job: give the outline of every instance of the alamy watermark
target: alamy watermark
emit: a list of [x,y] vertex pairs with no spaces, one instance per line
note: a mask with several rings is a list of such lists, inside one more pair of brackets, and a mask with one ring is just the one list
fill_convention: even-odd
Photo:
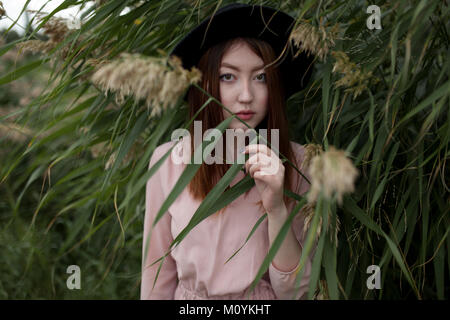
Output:
[[366,22],[367,27],[369,30],[378,29],[382,29],[381,24],[381,11],[379,6],[375,5],[369,5],[371,6],[367,7],[366,13],[371,14],[367,19]]
[[66,284],[67,288],[71,290],[76,289],[81,289],[81,270],[79,266],[77,265],[71,265],[67,267],[66,273],[71,274],[68,278],[66,282]]
[[371,290],[376,289],[381,289],[381,271],[379,266],[377,265],[372,265],[368,266],[366,272],[368,274],[373,274],[367,278],[366,284],[367,288]]
[[[196,152],[192,153],[191,147],[191,134],[187,129],[179,128],[172,132],[171,141],[180,141],[176,147],[172,150],[171,155],[172,161],[176,164],[188,164],[192,163],[192,154],[193,154],[193,164],[200,164],[204,162],[207,164],[223,164],[224,160],[228,164],[232,164],[236,163],[241,164],[245,164],[245,154],[240,153],[245,149],[246,138],[249,139],[250,144],[262,144],[267,146],[267,129],[259,129],[257,134],[255,129],[250,128],[245,131],[241,128],[235,129],[226,129],[224,136],[220,130],[215,128],[209,129],[203,134],[201,121],[194,121],[194,146],[195,150],[202,146],[202,140],[211,142],[200,152]],[[270,133],[271,135],[269,149],[279,157],[279,129],[271,129]],[[271,161],[261,174],[266,175],[275,174],[278,170],[280,165],[279,161]],[[253,164],[258,161],[257,157],[249,157],[249,163]],[[223,137],[225,136],[226,145],[225,158],[223,155]]]

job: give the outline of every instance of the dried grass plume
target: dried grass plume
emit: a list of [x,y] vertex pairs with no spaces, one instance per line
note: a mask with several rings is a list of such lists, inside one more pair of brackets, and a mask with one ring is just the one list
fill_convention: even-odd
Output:
[[3,4],[0,0],[0,18],[2,18],[5,14],[6,16],[6,12],[3,6]]
[[122,53],[119,59],[103,65],[95,72],[91,78],[92,82],[100,86],[105,92],[109,90],[116,93],[116,102],[122,104],[126,97],[132,95],[136,100],[144,99],[148,107],[152,106],[151,116],[158,115],[164,110],[174,105],[180,96],[190,84],[199,82],[201,78],[201,72],[194,67],[189,71],[182,68],[181,60],[175,56],[164,58],[149,57],[137,54]]
[[304,156],[300,169],[306,169],[310,167],[311,161],[314,157],[320,155],[323,151],[322,146],[321,146],[317,144],[311,144],[306,144],[304,145],[305,151]]
[[333,67],[332,72],[339,72],[344,76],[335,83],[337,87],[347,87],[346,92],[353,93],[353,100],[364,91],[367,87],[372,79],[376,83],[378,79],[372,77],[372,72],[363,72],[360,67],[353,62],[351,62],[348,56],[345,52],[339,51],[335,51],[331,53],[336,60]]
[[[312,220],[315,214],[316,202],[311,202],[313,203],[308,203],[302,208],[302,212],[305,217],[304,220],[303,233],[306,235],[311,225]],[[336,214],[336,224],[335,229],[330,234],[331,240],[335,242],[336,248],[338,245],[338,233],[340,230],[340,221],[338,216]],[[319,217],[319,221],[318,226],[316,232],[316,239],[319,239],[322,231],[322,227],[323,221],[322,217]],[[327,231],[331,226],[331,213],[329,210],[328,215],[328,220]]]
[[[62,18],[53,16],[48,19],[42,27],[44,34],[48,36],[48,40],[44,41],[40,40],[30,40],[22,42],[18,44],[18,48],[22,51],[29,51],[33,53],[42,53],[47,54],[56,47],[72,32],[69,28],[68,25],[70,21]],[[43,22],[48,14],[49,13],[34,11],[36,10],[27,10],[27,12],[34,13],[36,14],[36,18],[39,23]],[[59,52],[62,58],[66,58],[69,55],[70,43],[65,47],[61,48]]]
[[354,183],[358,175],[358,172],[351,161],[347,158],[344,151],[335,149],[332,145],[329,150],[322,153],[311,160],[311,164],[309,170],[311,177],[311,187],[308,196],[308,202],[315,202],[321,190],[326,198],[330,198],[335,194],[339,205],[341,205],[343,196],[346,193],[350,193],[354,191]]
[[318,28],[308,23],[300,22],[295,29],[291,32],[290,39],[294,44],[294,45],[300,49],[295,55],[295,57],[299,55],[304,50],[308,55],[312,54],[318,57],[320,60],[325,61],[329,51],[335,45],[335,41],[338,33],[339,26],[337,25],[333,26],[329,31],[326,31],[324,26],[320,25]]

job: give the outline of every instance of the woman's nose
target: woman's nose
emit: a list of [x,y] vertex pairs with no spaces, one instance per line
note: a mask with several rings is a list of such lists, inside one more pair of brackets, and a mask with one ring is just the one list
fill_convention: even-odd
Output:
[[239,102],[246,103],[251,102],[253,98],[253,94],[250,82],[246,80],[245,80],[241,82],[241,83],[239,95]]

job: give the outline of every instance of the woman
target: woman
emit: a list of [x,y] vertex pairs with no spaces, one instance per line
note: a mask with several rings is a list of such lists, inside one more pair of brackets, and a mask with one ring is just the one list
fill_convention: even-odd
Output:
[[[283,195],[283,187],[302,195],[308,190],[309,184],[287,164],[283,164],[277,154],[264,144],[246,145],[244,152],[251,156],[244,165],[246,173],[240,172],[231,183],[230,188],[248,174],[255,180],[255,186],[223,209],[200,222],[164,260],[155,285],[152,290],[159,264],[150,265],[165,254],[173,240],[187,224],[204,198],[230,167],[228,163],[203,164],[189,185],[179,196],[150,233],[150,228],[155,216],[185,168],[184,164],[175,164],[169,156],[147,183],[146,196],[146,209],[143,248],[150,234],[147,258],[143,264],[141,299],[246,299],[249,288],[272,243],[295,204],[292,199]],[[180,57],[186,69],[196,65],[202,72],[202,88],[222,103],[229,111],[213,102],[205,108],[196,119],[201,121],[203,132],[216,126],[234,113],[257,131],[262,128],[267,129],[267,140],[271,143],[271,129],[279,129],[279,152],[299,168],[305,151],[301,145],[290,141],[286,117],[284,110],[287,97],[303,88],[311,73],[311,60],[303,55],[293,60],[290,51],[283,50],[294,22],[290,16],[268,7],[234,4],[222,8],[212,18],[208,18],[184,38],[174,49],[171,54]],[[303,228],[303,217],[300,211],[293,221],[292,226],[264,276],[250,295],[248,299],[291,299],[296,292],[296,299],[303,298],[308,289],[311,270],[311,255],[306,263],[303,277],[299,288],[295,288],[296,270],[299,264],[304,239]],[[209,97],[193,86],[186,95],[192,117]],[[150,163],[150,168],[176,143],[172,141],[163,144],[154,150]],[[238,254],[226,263],[227,259],[244,243],[253,226],[267,212],[267,217]],[[228,129],[249,129],[237,119],[232,119]],[[223,142],[225,152],[237,151],[235,145],[227,145],[225,138]],[[276,60],[283,52],[287,53],[280,62]],[[277,168],[275,172],[268,173],[268,167]],[[194,142],[191,138],[191,150],[194,150]]]

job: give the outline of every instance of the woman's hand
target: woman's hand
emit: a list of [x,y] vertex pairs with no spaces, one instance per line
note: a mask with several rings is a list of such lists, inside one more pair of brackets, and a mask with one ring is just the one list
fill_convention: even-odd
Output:
[[283,198],[284,176],[285,168],[278,156],[266,145],[262,144],[250,144],[244,148],[243,154],[247,153],[252,154],[246,162],[244,166],[245,169],[255,181],[256,186],[262,200],[265,209],[269,215],[277,212],[281,212],[285,205]]

